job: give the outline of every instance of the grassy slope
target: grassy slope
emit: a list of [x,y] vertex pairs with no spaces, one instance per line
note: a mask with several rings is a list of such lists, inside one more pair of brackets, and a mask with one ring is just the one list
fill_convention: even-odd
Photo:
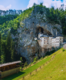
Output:
[[42,65],[46,62],[50,60],[51,57],[46,57],[48,58],[45,58],[39,62],[32,66],[23,71],[18,73],[17,75],[17,73],[8,77],[7,77],[2,80],[16,80],[28,74],[36,69]]
[[3,79],[4,80],[17,80],[26,75],[33,71],[48,61],[50,61],[51,58],[52,59],[51,62],[50,62],[46,65],[43,67],[45,68],[43,68],[36,73],[38,74],[32,75],[30,78],[29,76],[27,80],[66,80],[66,75],[65,77],[66,73],[66,63],[65,65],[66,61],[66,51],[63,52],[61,48],[60,50],[59,50],[46,58],[45,58],[34,65],[21,72],[20,72],[17,74],[12,75]]
[[26,80],[66,80],[66,51],[63,52],[61,48],[60,50],[59,50],[56,52],[52,54],[52,55],[56,54],[54,58],[50,63],[45,66],[39,71],[37,72],[38,73],[27,78],[29,79]]

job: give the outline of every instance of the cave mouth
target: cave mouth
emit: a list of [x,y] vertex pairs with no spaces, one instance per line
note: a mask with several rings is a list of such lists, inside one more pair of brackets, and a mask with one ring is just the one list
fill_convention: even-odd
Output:
[[45,29],[41,27],[37,27],[39,28],[36,28],[36,37],[37,35],[37,38],[39,33],[45,35],[52,36],[51,32],[50,32]]
[[36,36],[38,39],[38,35],[39,33],[44,34],[44,29],[42,27],[38,27],[37,29],[36,27]]
[[40,28],[37,28],[37,32],[40,33],[44,33],[44,29],[42,27],[38,27]]

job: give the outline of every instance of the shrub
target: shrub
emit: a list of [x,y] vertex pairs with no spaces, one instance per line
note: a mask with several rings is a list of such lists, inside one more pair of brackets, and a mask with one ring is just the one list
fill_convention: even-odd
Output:
[[63,53],[65,50],[66,49],[62,49]]
[[43,59],[43,57],[39,58],[42,59]]
[[20,61],[21,61],[20,65],[22,68],[23,61],[22,57],[20,57]]
[[38,59],[37,55],[34,59],[33,63],[35,63]]
[[26,67],[28,65],[27,62],[25,62],[24,67]]

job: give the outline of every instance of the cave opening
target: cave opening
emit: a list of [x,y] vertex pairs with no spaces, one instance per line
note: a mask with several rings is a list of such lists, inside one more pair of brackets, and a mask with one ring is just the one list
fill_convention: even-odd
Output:
[[44,34],[44,29],[42,27],[38,27],[36,30],[36,36],[38,39],[38,34]]
[[52,36],[51,32],[39,26],[39,27],[36,28],[36,37],[39,38],[38,36],[50,36],[51,37]]
[[37,28],[38,33],[43,33],[44,31],[42,27],[38,27],[40,28]]

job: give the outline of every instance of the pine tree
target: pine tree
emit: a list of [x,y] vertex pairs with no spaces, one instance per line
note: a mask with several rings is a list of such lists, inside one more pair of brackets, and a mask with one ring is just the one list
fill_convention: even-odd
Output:
[[1,38],[1,32],[0,34],[0,65],[1,63],[1,54],[2,56],[1,52],[2,54],[2,49]]
[[3,44],[1,33],[0,34],[0,63],[4,63],[4,52],[2,46],[2,42]]
[[14,54],[13,47],[13,43],[11,35],[11,33],[9,31],[6,41],[7,52],[6,50],[7,54],[6,52],[6,62],[10,62],[13,61],[13,52]]
[[14,61],[14,44],[13,46],[14,43],[12,39],[11,40],[11,60]]
[[5,40],[2,44],[2,48],[3,54],[4,59],[3,57],[5,63],[6,61],[6,57],[7,49],[6,42]]
[[22,68],[23,61],[22,57],[20,57],[21,64],[20,62],[20,64]]

